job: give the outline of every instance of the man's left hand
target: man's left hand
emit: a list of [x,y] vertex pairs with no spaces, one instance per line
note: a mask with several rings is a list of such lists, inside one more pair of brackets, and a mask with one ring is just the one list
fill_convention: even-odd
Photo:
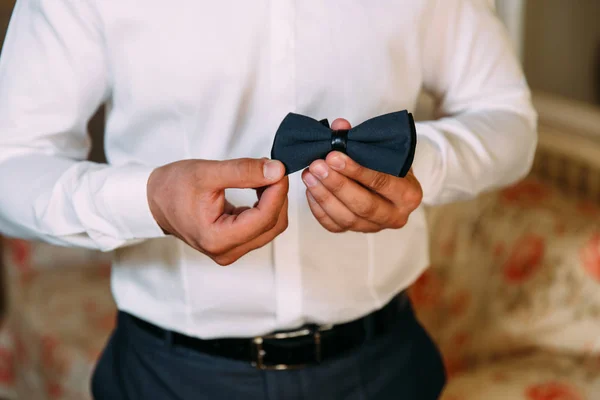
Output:
[[[407,223],[409,216],[422,202],[422,188],[411,169],[403,179],[363,167],[341,152],[333,151],[323,160],[315,160],[302,174],[302,178],[307,188],[306,194],[311,211],[324,228],[332,232],[354,231],[359,232],[377,232],[384,229],[400,229]],[[350,124],[345,119],[336,119],[332,125],[333,130],[350,129]]]

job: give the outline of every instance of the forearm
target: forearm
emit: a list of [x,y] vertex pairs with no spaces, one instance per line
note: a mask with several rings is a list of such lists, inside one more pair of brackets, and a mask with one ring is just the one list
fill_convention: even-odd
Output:
[[94,1],[80,0],[43,1],[23,0],[16,4],[0,63],[0,194],[0,232],[6,235],[46,241],[59,245],[85,247],[106,251],[164,234],[149,212],[147,196],[147,180],[153,168],[137,165],[105,165],[84,161],[89,150],[89,142],[86,129],[88,120],[102,103],[110,99],[111,89],[102,23]]
[[537,142],[537,114],[532,105],[530,90],[504,27],[495,15],[491,3],[468,0],[435,0],[435,5],[425,17],[428,28],[423,37],[423,87],[437,99],[441,119],[417,123],[417,145],[413,170],[422,184],[425,204],[440,204],[472,197],[482,192],[512,183],[527,174],[531,167]]
[[106,251],[129,245],[148,238],[159,237],[164,235],[154,220],[149,210],[146,194],[146,183],[152,168],[141,166],[111,166],[35,153],[12,157],[0,162],[0,216],[0,230],[4,235],[45,241],[59,245],[91,248]]
[[471,198],[485,191],[513,183],[527,174],[531,167],[537,142],[534,114],[524,115],[505,110],[480,110],[434,121],[417,123],[418,142],[413,169],[423,188],[425,204],[433,205]]

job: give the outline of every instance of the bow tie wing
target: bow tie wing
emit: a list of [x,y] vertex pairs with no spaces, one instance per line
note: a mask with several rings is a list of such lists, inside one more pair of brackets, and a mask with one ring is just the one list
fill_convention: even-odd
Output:
[[396,176],[403,177],[408,173],[413,161],[416,144],[416,131],[412,115],[406,111],[400,111],[379,116],[366,121],[352,129],[348,132],[347,152],[348,156],[360,164],[368,168]]
[[289,113],[284,119],[277,130],[271,151],[271,159],[282,161],[286,169],[286,174],[290,174],[307,167],[313,161],[320,158],[324,158],[331,149],[331,131],[326,120],[318,121],[309,117],[293,113]]

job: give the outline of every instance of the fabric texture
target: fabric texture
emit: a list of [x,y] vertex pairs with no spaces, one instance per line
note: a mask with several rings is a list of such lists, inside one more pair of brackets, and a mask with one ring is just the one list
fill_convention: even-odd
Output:
[[445,372],[438,350],[427,334],[418,323],[410,311],[402,315],[392,330],[367,342],[358,350],[350,352],[317,366],[298,370],[280,371],[261,371],[246,363],[203,354],[162,341],[142,330],[124,313],[119,314],[116,330],[101,357],[92,379],[92,391],[95,400],[119,400],[134,399],[157,400],[208,400],[219,399],[288,400],[329,400],[336,399],[359,400],[396,400],[400,393],[405,400],[437,400],[444,386]]
[[565,354],[556,354],[540,352],[517,355],[472,368],[468,372],[455,377],[445,391],[441,400],[596,400],[600,394],[600,361],[596,358],[584,357]]
[[[502,24],[488,5],[476,0],[398,0],[375,6],[367,2],[338,2],[304,0],[201,2],[195,1],[136,3],[87,0],[36,1],[22,0],[15,7],[0,64],[0,232],[7,236],[114,253],[112,288],[118,307],[163,327],[200,337],[251,336],[310,322],[335,323],[351,320],[371,312],[417,279],[429,263],[428,234],[423,207],[414,212],[405,228],[366,235],[355,233],[331,234],[316,221],[310,210],[300,173],[290,174],[288,229],[272,242],[225,268],[176,239],[164,236],[149,210],[146,183],[154,168],[184,159],[268,158],[279,123],[291,112],[320,119],[346,118],[354,127],[373,117],[401,110],[413,111],[423,89],[439,98],[439,119],[415,122],[417,141],[412,167],[422,186],[425,205],[437,204],[467,197],[515,181],[529,170],[536,143],[536,116],[524,76]],[[101,103],[107,103],[105,143],[107,165],[85,161],[91,145],[86,131],[87,122]],[[256,202],[255,190],[227,189],[226,198],[238,207]]]
[[[600,281],[599,206],[579,200],[535,179],[529,179],[506,189],[491,193],[474,200],[429,209],[427,222],[430,228],[432,264],[409,289],[416,315],[441,350],[448,379],[442,400],[595,400],[600,394],[600,364],[599,319],[596,315]],[[9,271],[10,313],[0,332],[0,392],[8,398],[52,400],[89,399],[89,381],[93,368],[114,326],[116,307],[110,293],[110,258],[101,253],[56,247],[37,242],[7,240],[5,262]]]
[[[373,170],[401,177],[405,176],[412,164],[416,143],[416,132],[412,115],[406,111],[400,111],[372,118],[350,129],[342,140],[341,150],[357,163]],[[287,175],[308,167],[315,159],[324,159],[329,152],[336,149],[335,133],[330,128],[327,123],[320,122],[306,116],[290,113],[283,120],[275,135],[271,152],[271,158],[281,161],[285,165]]]
[[49,400],[81,400],[90,399],[89,380],[95,364],[106,343],[107,338],[114,327],[115,304],[110,291],[110,257],[103,253],[65,248],[19,240],[6,240],[4,244],[7,251],[4,262],[7,268],[8,311],[0,332],[0,397],[8,399]]
[[600,355],[599,322],[600,288],[600,239],[599,207],[564,194],[555,188],[535,179],[529,179],[506,189],[481,196],[476,200],[433,209],[428,214],[429,226],[437,232],[432,238],[432,265],[412,287],[413,302],[420,318],[435,337],[447,357],[458,370],[493,360],[500,355],[542,349],[552,352],[591,357]]

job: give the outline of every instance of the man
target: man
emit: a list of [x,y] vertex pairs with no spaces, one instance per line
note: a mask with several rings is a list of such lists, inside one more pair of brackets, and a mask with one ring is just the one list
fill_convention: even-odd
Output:
[[[174,1],[18,0],[0,63],[0,229],[5,234],[63,245],[115,251],[111,286],[119,309],[118,324],[94,373],[92,389],[95,399],[437,399],[445,382],[438,350],[414,318],[404,291],[428,265],[427,233],[422,204],[443,204],[514,182],[529,171],[536,142],[536,117],[524,77],[501,25],[488,3],[474,0],[322,1]],[[336,117],[332,129],[343,129],[387,112],[413,108],[422,88],[437,96],[442,119],[416,123],[418,142],[412,171],[404,178],[374,172],[336,151],[299,173],[284,176],[283,164],[267,159],[277,126],[290,111],[320,119]],[[105,143],[107,166],[84,161],[89,150],[86,122],[102,102],[108,105]]]

